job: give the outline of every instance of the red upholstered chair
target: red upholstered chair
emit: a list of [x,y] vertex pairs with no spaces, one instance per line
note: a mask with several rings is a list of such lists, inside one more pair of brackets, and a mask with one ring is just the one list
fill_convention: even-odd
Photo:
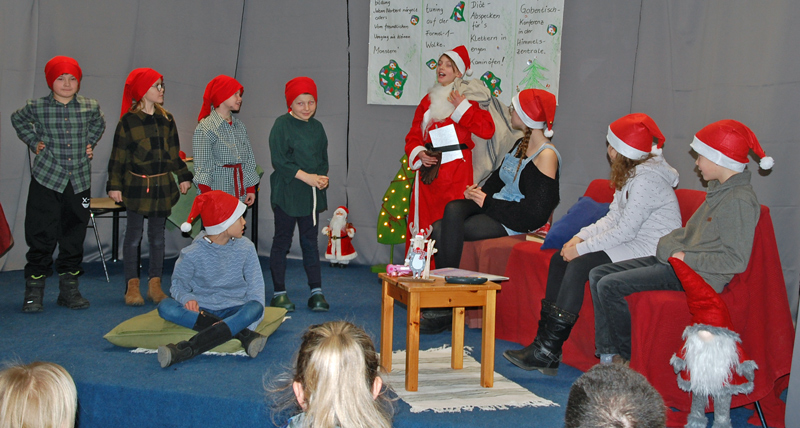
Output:
[[[550,260],[556,249],[540,250],[541,244],[533,241],[525,241],[514,246],[510,254],[504,275],[511,278],[502,284],[502,289],[497,296],[496,327],[496,338],[512,341],[524,345],[531,343],[535,337],[541,306],[541,300],[545,295],[547,278]],[[585,371],[598,362],[594,354],[594,313],[587,281],[586,297],[579,313],[579,318],[563,348],[563,361],[567,364]],[[584,194],[601,203],[612,202],[614,191],[609,180],[598,179],[591,182]]]
[[[742,348],[759,367],[755,374],[755,390],[749,395],[735,395],[732,400],[732,408],[760,401],[769,426],[784,427],[785,403],[778,398],[787,385],[791,364],[794,333],[782,270],[769,209],[763,205],[754,238],[753,250],[746,271],[735,276],[720,295],[728,306],[734,327],[742,339]],[[676,377],[668,361],[683,345],[682,333],[691,320],[684,293],[673,291],[653,291],[633,294],[627,298],[632,316],[632,354],[630,367],[645,375],[662,396],[667,406],[679,411],[670,413],[669,426],[684,426],[691,403],[690,395],[677,387]],[[750,422],[758,425],[758,419],[754,416]]]

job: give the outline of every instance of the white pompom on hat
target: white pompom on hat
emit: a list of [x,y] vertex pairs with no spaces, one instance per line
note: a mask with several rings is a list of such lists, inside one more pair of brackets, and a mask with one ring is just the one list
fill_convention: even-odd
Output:
[[554,134],[552,127],[557,104],[555,95],[547,91],[539,89],[527,89],[515,94],[512,98],[512,104],[519,117],[526,126],[532,129],[545,129],[544,134],[547,138],[551,138]]
[[461,45],[456,47],[449,51],[443,53],[443,55],[447,55],[454,63],[458,69],[463,75],[468,76],[472,75],[471,63],[469,55],[467,50],[465,46]]
[[774,165],[774,159],[766,155],[753,132],[746,125],[734,120],[727,119],[718,121],[708,125],[696,133],[693,141],[690,145],[694,151],[720,166],[739,172],[744,170],[749,161],[748,156],[751,149],[760,159],[759,165],[761,169],[771,169]]
[[181,230],[187,233],[192,230],[192,223],[198,216],[202,218],[205,231],[209,235],[216,235],[221,233],[228,229],[237,219],[243,215],[246,209],[246,205],[237,198],[225,192],[218,190],[213,190],[196,196],[191,211],[186,221],[181,226]]
[[648,154],[656,152],[664,146],[665,138],[653,119],[646,114],[642,113],[633,113],[622,117],[613,122],[609,126],[607,136],[607,140],[612,147],[620,154],[632,160],[640,160],[645,158]]

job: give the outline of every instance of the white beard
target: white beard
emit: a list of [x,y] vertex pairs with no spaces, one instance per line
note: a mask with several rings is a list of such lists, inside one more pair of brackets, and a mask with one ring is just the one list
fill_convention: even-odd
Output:
[[331,236],[341,236],[341,232],[346,226],[346,216],[334,214],[333,218],[331,220],[329,225],[331,232]]
[[449,101],[447,99],[453,88],[453,84],[443,86],[437,83],[427,91],[431,102],[429,109],[431,121],[441,121],[449,117],[455,109],[455,106]]
[[712,333],[713,338],[707,342],[696,333],[689,334],[684,345],[686,354],[685,359],[690,374],[691,388],[692,392],[702,395],[713,395],[721,391],[729,385],[732,378],[732,372],[738,364],[739,358],[735,339],[728,330],[727,334],[722,332]]

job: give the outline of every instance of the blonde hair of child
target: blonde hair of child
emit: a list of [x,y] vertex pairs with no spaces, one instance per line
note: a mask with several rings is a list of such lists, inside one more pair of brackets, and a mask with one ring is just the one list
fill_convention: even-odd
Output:
[[381,393],[376,400],[372,393],[375,380],[379,375],[379,364],[378,355],[370,338],[364,330],[347,321],[335,321],[309,327],[303,338],[296,362],[293,381],[301,383],[306,400],[305,413],[305,422],[309,428],[391,427],[392,410]]
[[55,363],[43,362],[35,362],[27,365],[18,364],[9,366],[0,373],[0,426],[7,428],[74,428],[77,408],[77,392],[73,379],[63,367]]
[[[145,103],[144,98],[138,102],[132,104],[128,112],[134,113],[138,112],[144,109]],[[169,120],[170,118],[169,113],[162,105],[158,103],[154,103],[154,108],[156,112],[158,112]]]
[[[621,190],[630,178],[634,177],[635,171],[635,167],[654,157],[652,153],[647,154],[647,156],[639,160],[633,160],[617,152],[616,158],[611,161],[611,167],[610,180],[615,188],[617,190]],[[605,143],[608,147],[608,142]]]

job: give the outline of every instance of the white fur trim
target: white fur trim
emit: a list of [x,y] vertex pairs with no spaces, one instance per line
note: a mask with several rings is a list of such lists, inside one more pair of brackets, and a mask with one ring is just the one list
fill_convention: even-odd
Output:
[[180,228],[182,232],[188,233],[191,232],[192,228],[192,224],[188,223],[189,222],[186,222],[182,223]]
[[462,74],[470,73],[466,75],[471,75],[471,71],[466,69],[465,64],[462,59],[460,55],[454,51],[447,51],[442,54],[448,56]]
[[607,135],[607,139],[610,145],[620,154],[630,159],[637,160],[645,158],[649,153],[634,148],[627,144],[621,139],[614,134],[610,126],[609,126]]
[[730,158],[719,151],[704,143],[695,136],[693,141],[689,146],[697,153],[703,156],[714,163],[725,168],[738,172],[743,172],[747,164],[745,163],[741,163]]
[[520,104],[518,99],[520,94],[515,94],[512,100],[512,104],[515,110],[522,121],[528,128],[535,129],[544,129],[546,124],[545,122],[536,121],[532,119],[525,113]]
[[774,159],[771,157],[767,156],[763,158],[762,158],[759,163],[760,168],[766,170],[771,169],[774,165]]
[[460,120],[466,112],[471,106],[471,105],[467,99],[464,99],[455,109],[451,115],[451,119],[458,124]]
[[242,216],[246,210],[247,206],[243,203],[241,201],[237,201],[237,206],[233,214],[227,219],[222,223],[216,225],[210,226],[206,226],[205,229],[207,235],[217,235],[225,231],[238,220],[238,218]]
[[416,146],[412,151],[409,156],[409,165],[412,170],[416,170],[420,169],[422,165],[422,161],[417,158],[418,154],[423,151],[426,150],[424,146]]

